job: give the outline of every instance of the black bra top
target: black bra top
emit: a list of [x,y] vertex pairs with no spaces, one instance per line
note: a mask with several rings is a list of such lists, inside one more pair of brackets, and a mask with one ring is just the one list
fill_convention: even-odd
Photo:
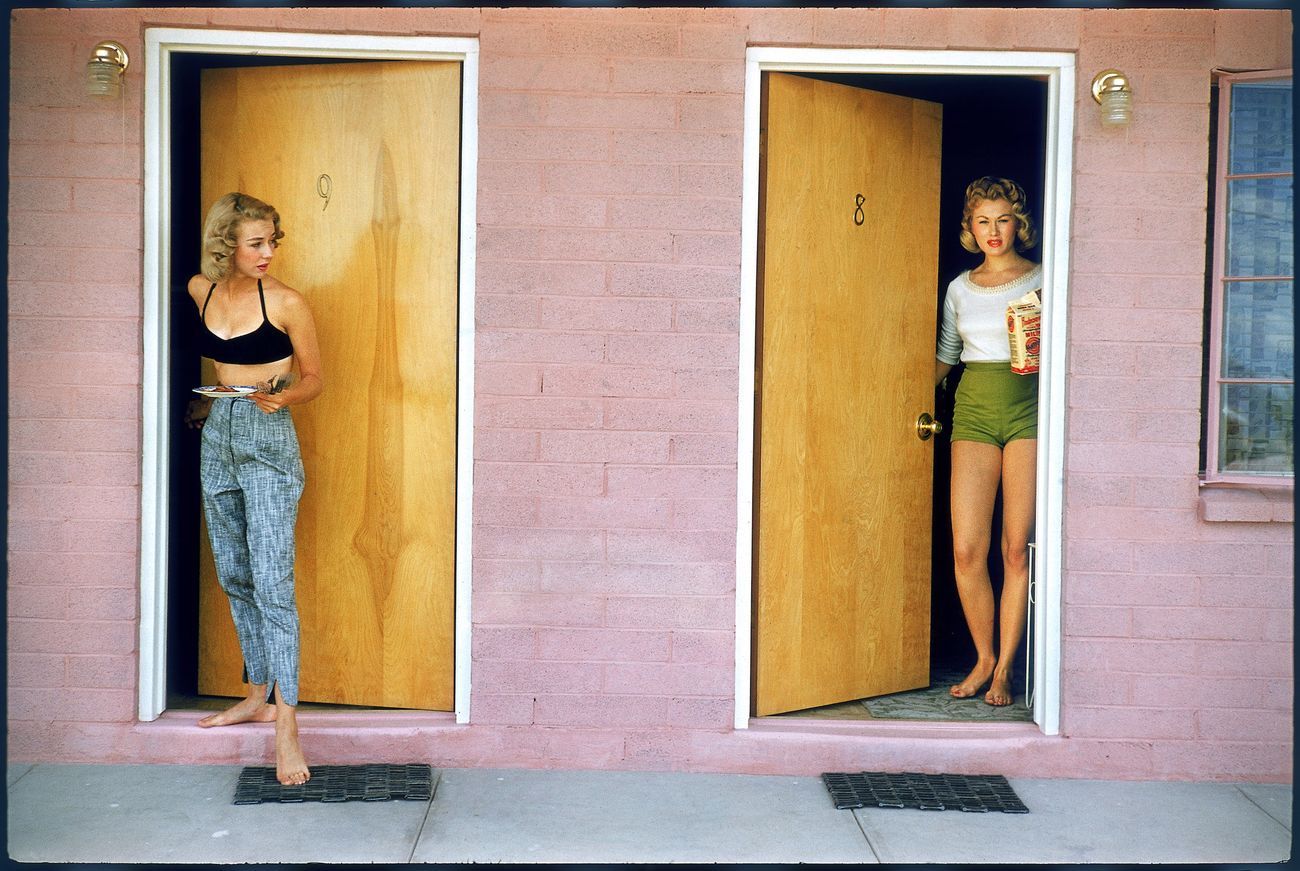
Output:
[[293,356],[293,347],[289,336],[270,322],[267,316],[262,283],[259,278],[258,289],[263,317],[261,325],[255,331],[224,339],[214,334],[206,325],[206,309],[216,286],[215,281],[210,288],[201,312],[202,328],[199,332],[199,348],[201,355],[222,363],[252,365],[275,362]]

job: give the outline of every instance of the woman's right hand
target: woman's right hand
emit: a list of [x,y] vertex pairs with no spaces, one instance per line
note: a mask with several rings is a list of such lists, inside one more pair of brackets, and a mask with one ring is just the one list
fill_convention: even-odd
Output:
[[193,429],[201,429],[210,412],[213,400],[207,397],[197,397],[190,400],[187,406],[184,421],[187,427]]

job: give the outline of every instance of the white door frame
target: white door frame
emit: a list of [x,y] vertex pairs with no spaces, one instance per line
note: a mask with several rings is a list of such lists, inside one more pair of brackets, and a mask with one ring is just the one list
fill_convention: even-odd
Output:
[[1038,481],[1035,538],[1031,568],[1032,699],[1034,720],[1046,735],[1059,735],[1060,702],[1061,570],[1065,429],[1066,319],[1074,112],[1075,55],[1061,52],[975,51],[750,47],[746,52],[744,107],[738,453],[737,479],[735,729],[750,726],[753,583],[753,493],[758,210],[761,75],[765,72],[870,73],[957,75],[1008,75],[1044,77],[1048,86],[1046,161],[1043,223],[1044,337],[1039,386]]
[[169,427],[165,424],[170,386],[168,356],[170,323],[169,298],[170,252],[170,62],[172,53],[192,53],[388,60],[442,60],[462,63],[458,290],[459,294],[455,581],[454,706],[457,723],[468,723],[470,691],[470,627],[471,511],[473,412],[474,287],[476,243],[478,39],[150,28],[145,33],[145,82],[142,433],[140,586],[141,600],[138,716],[143,721],[153,721],[164,711],[166,700]]

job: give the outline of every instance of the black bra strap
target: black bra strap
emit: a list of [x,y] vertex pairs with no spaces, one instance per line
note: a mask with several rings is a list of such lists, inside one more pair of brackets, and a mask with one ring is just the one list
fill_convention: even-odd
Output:
[[206,309],[217,283],[213,282],[209,290],[202,309],[201,315],[201,319],[205,324]]
[[267,314],[263,290],[261,279],[258,279],[259,300],[261,305],[264,321],[269,322],[269,318]]

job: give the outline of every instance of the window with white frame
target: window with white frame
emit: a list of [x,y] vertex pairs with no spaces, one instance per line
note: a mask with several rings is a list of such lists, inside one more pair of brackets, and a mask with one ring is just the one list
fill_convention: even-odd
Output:
[[1206,435],[1206,481],[1292,484],[1294,480],[1293,425],[1294,383],[1294,305],[1292,83],[1291,70],[1223,75],[1218,82],[1217,162],[1214,207]]

